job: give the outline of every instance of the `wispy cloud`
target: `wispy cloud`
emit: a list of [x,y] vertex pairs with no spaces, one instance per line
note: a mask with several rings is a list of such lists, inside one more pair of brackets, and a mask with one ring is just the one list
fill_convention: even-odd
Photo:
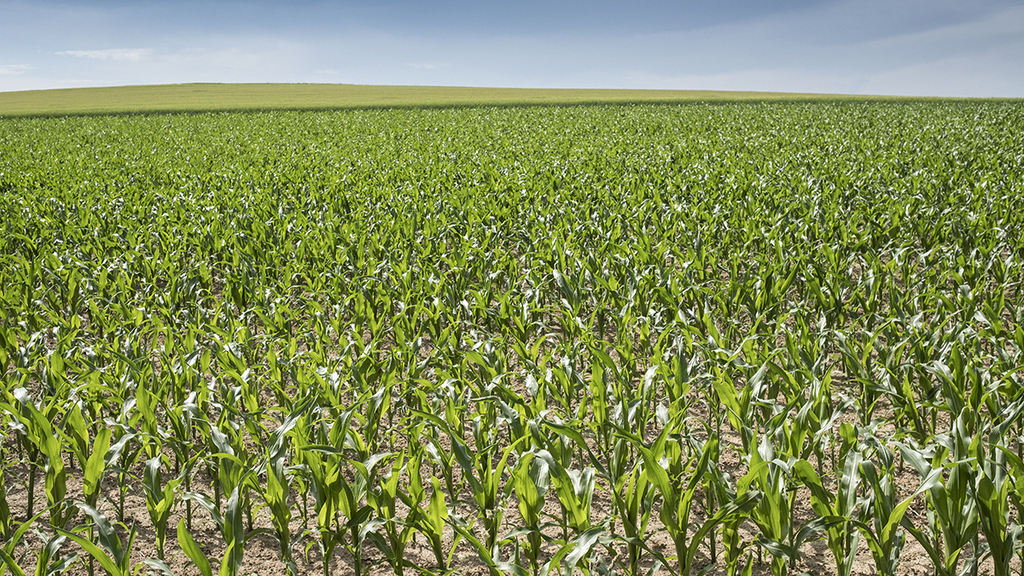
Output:
[[340,71],[336,69],[318,69],[314,71],[314,74],[323,75],[336,75],[340,74]]
[[58,55],[103,60],[130,61],[140,61],[150,56],[153,50],[146,48],[135,48],[131,49],[121,48],[115,49],[89,50],[77,50],[59,51],[54,54]]
[[0,65],[0,75],[18,75],[23,74],[31,68],[30,66],[26,65]]
[[909,34],[899,34],[871,42],[870,45],[882,48],[899,48],[907,45],[945,43],[986,38],[1002,37],[1019,38],[1024,32],[1024,6],[1010,8],[977,20],[950,25],[937,27],[926,31]]
[[156,60],[160,63],[195,72],[205,71],[220,74],[257,74],[266,77],[270,74],[286,72],[297,67],[300,61],[299,53],[292,43],[271,38],[256,37],[244,38],[217,39],[204,45],[177,52],[162,53]]
[[431,70],[439,68],[448,67],[448,63],[422,62],[417,63],[407,63],[407,66],[418,69],[427,70]]
[[773,69],[751,69],[725,73],[696,75],[660,75],[647,72],[632,72],[625,75],[623,86],[655,89],[711,90],[734,91],[765,91],[819,93],[851,93],[856,92],[857,85],[862,79],[837,73],[824,73],[819,71],[784,68]]

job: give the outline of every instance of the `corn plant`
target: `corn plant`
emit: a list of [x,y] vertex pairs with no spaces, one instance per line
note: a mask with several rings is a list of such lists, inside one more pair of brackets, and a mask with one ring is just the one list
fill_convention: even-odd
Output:
[[[62,556],[60,552],[63,545],[67,539],[66,536],[58,534],[53,536],[46,541],[42,549],[36,553],[36,567],[34,573],[38,575],[49,574],[61,574],[67,571],[78,559],[78,555]],[[0,549],[0,559],[4,560],[4,565],[16,576],[24,576],[26,573],[13,557],[6,550]]]
[[101,484],[109,459],[117,454],[110,453],[112,432],[110,428],[100,428],[90,443],[90,432],[87,424],[79,408],[74,406],[65,420],[65,428],[69,431],[61,433],[67,440],[83,472],[83,483],[82,487],[84,500],[87,505],[95,508],[99,499]]
[[987,555],[993,562],[993,573],[997,576],[1010,576],[1015,552],[1024,540],[1024,528],[1020,524],[1011,522],[1011,501],[1009,495],[1012,483],[1007,468],[1007,455],[1005,438],[995,430],[988,434],[988,448],[981,442],[972,442],[971,451],[976,463],[978,472],[974,485],[970,487],[978,510],[978,522],[988,548]]
[[133,572],[130,560],[130,554],[136,538],[136,531],[133,525],[129,532],[127,541],[122,543],[113,526],[102,514],[95,509],[87,505],[81,505],[81,510],[92,519],[96,532],[99,545],[89,539],[75,533],[59,529],[55,529],[58,534],[78,544],[90,557],[96,561],[109,576],[130,576]]
[[[389,474],[380,476],[374,497],[370,500],[378,519],[372,523],[372,527],[368,534],[398,576],[404,575],[406,567],[417,567],[406,555],[406,548],[417,533],[417,526],[421,517],[420,505],[426,497],[420,470],[422,463],[423,453],[422,448],[413,448],[413,454],[406,459],[406,453],[399,454],[391,463]],[[400,501],[411,510],[405,519],[400,518],[397,506]],[[408,473],[408,488],[404,491],[401,485],[402,472]],[[445,518],[440,516],[438,525],[442,531]],[[439,565],[444,565],[443,554],[439,557]],[[431,532],[430,527],[423,532]],[[436,536],[440,540],[440,530]],[[433,527],[432,520],[428,526]]]
[[770,436],[764,435],[756,451],[752,453],[748,472],[738,483],[739,493],[745,493],[753,487],[763,495],[749,514],[760,532],[759,543],[772,554],[771,571],[774,576],[785,576],[799,554],[799,539],[796,535],[793,523],[795,491],[790,490],[792,463],[776,458],[775,448]]
[[877,445],[874,451],[879,463],[865,459],[860,465],[860,474],[869,493],[867,505],[862,508],[854,524],[863,535],[871,552],[877,572],[883,576],[894,575],[905,540],[905,534],[900,531],[906,511],[915,497],[929,488],[938,481],[942,473],[941,469],[933,470],[922,482],[915,492],[903,500],[898,500],[893,478],[894,472],[894,459],[891,451],[883,445]]
[[[350,425],[356,406],[345,411],[345,416],[331,427],[330,434],[331,445],[298,445],[305,471],[309,476],[314,495],[324,574],[329,574],[329,565],[334,548],[341,543],[351,554],[356,574],[362,574],[362,552],[369,533],[373,527],[370,517],[374,509],[367,501],[368,490],[375,484],[375,467],[380,461],[390,457],[390,453],[376,454],[363,462],[346,457],[343,448],[350,438]],[[350,482],[346,476],[346,466],[350,466],[354,478]]]
[[340,479],[343,462],[341,455],[331,451],[303,447],[301,459],[306,473],[310,480],[310,485],[314,496],[320,549],[323,566],[323,572],[325,576],[329,575],[329,565],[335,548],[345,533],[335,528],[335,517],[339,512],[342,488]]
[[338,509],[344,517],[343,528],[348,530],[349,536],[343,543],[353,558],[356,574],[361,574],[363,549],[368,539],[368,534],[374,525],[372,520],[373,506],[366,501],[373,496],[368,492],[376,480],[376,466],[380,461],[390,457],[391,453],[375,454],[363,462],[352,460],[348,462],[354,469],[354,480],[350,484],[342,475],[341,479],[341,496]]
[[[958,565],[963,558],[965,547],[972,546],[976,550],[979,518],[977,505],[971,493],[970,484],[975,475],[973,467],[967,458],[967,446],[961,441],[955,441],[953,452],[939,440],[938,445],[925,450],[918,450],[905,446],[900,446],[903,459],[912,465],[923,481],[935,470],[947,470],[947,479],[938,479],[925,493],[928,503],[928,524],[926,532],[914,526],[905,526],[932,557],[932,561],[938,574],[957,574]],[[971,562],[976,563],[978,559],[976,553]]]
[[[725,562],[726,571],[729,576],[749,576],[753,568],[753,555],[749,552],[753,543],[744,541],[739,529],[741,524],[748,520],[752,507],[744,506],[744,501],[748,498],[749,486],[735,488],[729,484],[729,479],[723,474],[714,474],[712,478],[712,488],[716,494],[715,499],[724,506],[735,506],[736,512],[723,519],[721,524],[722,558]],[[760,493],[755,493],[752,497],[757,498]],[[747,561],[742,561],[745,556]]]
[[10,508],[7,497],[8,493],[4,471],[0,469],[0,538],[5,540],[12,535],[13,527]]
[[526,538],[526,555],[534,575],[539,574],[540,566],[539,560],[543,541],[541,515],[545,502],[545,496],[551,484],[551,457],[542,452],[537,454],[527,453],[520,459],[512,473],[513,486],[518,502],[518,508],[525,525],[523,531]]
[[290,446],[290,432],[305,415],[312,403],[311,398],[298,406],[270,435],[267,450],[267,460],[265,466],[265,472],[267,480],[266,489],[262,491],[263,497],[270,512],[274,535],[278,541],[283,561],[287,572],[293,575],[298,571],[292,556],[292,546],[290,522],[292,517],[291,507],[288,501],[292,475],[288,473],[285,466]]
[[118,521],[123,522],[124,514],[125,496],[129,486],[128,480],[133,475],[128,471],[139,459],[141,451],[141,444],[136,441],[137,434],[133,431],[125,421],[127,410],[131,408],[132,402],[126,402],[118,420],[110,427],[112,440],[116,439],[105,456],[106,468],[110,473],[117,475],[118,485],[118,492],[116,502],[111,496],[106,497],[115,504]]
[[[755,490],[746,491],[736,501],[727,503],[701,524],[692,537],[689,532],[691,520],[690,509],[694,501],[695,493],[707,471],[709,460],[717,442],[714,438],[708,440],[699,456],[683,465],[680,452],[673,452],[667,448],[670,427],[666,427],[649,448],[639,438],[624,431],[618,432],[631,441],[640,453],[644,463],[644,470],[662,498],[660,518],[673,540],[676,550],[679,574],[689,575],[699,545],[706,536],[719,525],[737,516],[749,513],[759,501],[760,493]],[[660,459],[666,455],[669,459],[669,469],[663,468]]]
[[[230,576],[237,576],[241,568],[244,554],[244,548],[247,536],[244,530],[243,521],[243,514],[239,493],[242,488],[242,484],[248,481],[252,474],[251,470],[246,472],[239,477],[239,484],[232,488],[224,505],[222,514],[220,507],[206,495],[199,493],[186,493],[182,497],[195,502],[209,513],[211,519],[220,531],[225,545],[225,551],[220,563],[219,574]],[[181,544],[183,533],[190,538],[186,528],[179,524],[178,539]],[[195,561],[193,554],[187,554]],[[186,551],[193,548],[187,545]]]
[[[46,416],[38,410],[24,388],[17,388],[11,395],[19,405],[17,409],[6,403],[1,407],[19,418],[19,427],[27,437],[28,441],[35,445],[35,450],[45,458],[45,467],[44,486],[50,514],[50,523],[55,528],[63,528],[77,512],[72,502],[65,500],[67,488],[67,480],[61,444]],[[29,508],[28,515],[32,515],[32,506],[34,482],[34,469],[30,469],[29,490]]]
[[155,543],[156,543],[158,559],[163,560],[167,525],[176,501],[176,488],[183,480],[182,476],[177,478],[164,482],[162,469],[163,464],[163,455],[157,455],[146,462],[143,486],[145,491],[147,511],[156,533]]
[[858,496],[857,491],[860,478],[860,453],[855,450],[849,450],[840,460],[841,467],[837,470],[838,490],[834,493],[827,489],[811,464],[804,459],[795,463],[792,469],[794,476],[810,490],[810,503],[821,521],[822,527],[826,534],[827,543],[835,561],[837,574],[841,576],[849,576],[852,570],[859,543],[859,533],[852,521],[857,515]]
[[[17,548],[27,532],[31,529],[38,518],[49,510],[45,509],[22,523],[10,534],[6,537],[3,545],[0,549],[0,556],[3,560],[5,565],[15,574],[24,574],[19,561],[14,557]],[[44,571],[50,567],[50,559],[56,556],[60,546],[65,539],[59,535],[48,540],[46,545],[50,549],[41,551],[37,556],[37,567],[42,566]]]
[[[1018,519],[1024,511],[1024,461],[1016,454],[1006,448],[1001,446],[996,446],[998,450],[1002,451],[1005,456],[1007,464],[1007,474],[1010,480],[1011,485],[1008,489],[1010,502],[1014,507]],[[1024,547],[1018,547],[1018,560],[1024,559]],[[1017,520],[1011,530],[1017,531],[1021,525],[1020,520]]]
[[615,480],[613,495],[618,520],[622,523],[623,535],[622,539],[626,542],[628,557],[627,573],[634,575],[639,574],[642,554],[649,549],[645,544],[645,537],[654,507],[654,502],[657,492],[648,480],[642,464],[638,462],[628,474],[624,474]]
[[[482,445],[478,443],[478,451],[474,454],[459,434],[450,428],[446,422],[433,414],[417,413],[417,415],[431,422],[448,435],[452,446],[451,451],[462,470],[468,483],[484,525],[485,536],[482,540],[492,556],[496,555],[496,550],[499,540],[499,529],[504,514],[502,501],[505,495],[502,478],[505,473],[510,456],[515,452],[517,445],[528,440],[530,436],[522,436],[500,452],[492,445]],[[486,433],[481,429],[482,425],[477,422],[477,441],[486,442]]]

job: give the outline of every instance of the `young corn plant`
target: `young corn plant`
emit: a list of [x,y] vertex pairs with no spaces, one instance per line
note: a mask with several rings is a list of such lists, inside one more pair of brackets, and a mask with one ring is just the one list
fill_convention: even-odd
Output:
[[75,542],[93,559],[97,562],[108,576],[131,576],[135,573],[131,564],[131,553],[137,534],[134,524],[128,532],[128,540],[123,544],[114,527],[99,511],[87,505],[80,504],[80,509],[92,519],[99,545],[88,538],[59,528],[54,529],[57,534]]
[[984,442],[978,441],[979,434],[971,444],[971,452],[977,467],[977,475],[971,491],[977,504],[979,524],[988,549],[986,555],[992,559],[994,576],[1010,576],[1015,553],[1024,540],[1024,528],[1018,523],[1011,522],[1011,500],[1009,494],[1012,482],[1007,467],[1008,448],[1004,437],[996,430],[990,430],[988,434],[987,450]]
[[[368,532],[369,537],[391,566],[397,576],[404,576],[406,567],[417,568],[416,564],[407,558],[406,549],[417,533],[417,522],[421,504],[426,496],[420,470],[424,451],[416,445],[413,449],[413,455],[406,460],[407,454],[402,453],[390,463],[390,473],[379,477],[375,495],[369,503],[374,507],[378,520],[375,528]],[[398,506],[399,502],[408,507],[410,511],[404,520],[399,517]],[[404,491],[401,482],[403,473],[408,474],[408,488]],[[444,519],[439,523],[443,530]]]
[[138,461],[141,451],[141,444],[136,441],[137,435],[126,418],[134,403],[133,400],[126,403],[118,419],[111,426],[113,443],[105,459],[107,471],[117,476],[117,484],[118,488],[116,501],[110,496],[106,497],[114,504],[117,514],[117,521],[124,522],[125,500],[129,485],[129,480],[132,476],[130,470]]
[[[722,406],[725,410],[725,415],[733,429],[740,435],[743,454],[750,454],[756,434],[755,430],[756,420],[755,409],[756,405],[755,398],[760,398],[764,392],[764,382],[767,369],[763,367],[755,373],[749,382],[738,392],[727,370],[714,365],[713,389],[715,393],[708,400],[711,406]],[[720,418],[716,418],[717,434],[721,438]],[[729,357],[729,363],[734,360],[741,354],[737,352]]]
[[856,398],[858,415],[861,425],[868,426],[873,419],[878,403],[883,398],[883,392],[890,391],[883,387],[884,382],[880,381],[871,370],[871,356],[882,330],[871,332],[865,331],[863,340],[850,338],[842,332],[836,332],[838,346],[842,355],[847,374],[858,383],[859,391]]
[[645,538],[654,507],[654,503],[657,493],[653,486],[648,480],[642,462],[637,462],[628,474],[624,474],[615,480],[613,495],[617,519],[621,521],[624,534],[621,538],[626,544],[628,557],[626,573],[635,576],[640,574],[640,565],[643,553],[648,550]]
[[61,433],[69,445],[80,466],[83,476],[82,492],[85,503],[95,509],[99,498],[102,479],[107,468],[108,459],[115,455],[110,453],[111,445],[112,429],[105,427],[99,429],[90,443],[90,431],[79,407],[74,406],[65,419],[65,426]]
[[519,460],[512,472],[512,482],[514,491],[518,500],[518,508],[525,525],[520,531],[526,538],[525,554],[534,576],[540,576],[540,556],[544,539],[542,532],[541,516],[545,503],[545,497],[551,483],[551,465],[554,461],[545,451],[537,453],[526,453]]
[[792,469],[793,476],[810,490],[810,502],[826,534],[826,541],[835,561],[837,576],[850,576],[853,568],[859,542],[859,533],[852,521],[856,516],[858,502],[857,491],[860,478],[860,466],[861,460],[859,451],[848,449],[838,462],[839,468],[836,475],[838,479],[838,489],[835,494],[825,486],[812,465],[804,459],[795,463]]
[[[36,554],[36,562],[35,575],[63,574],[78,560],[78,555],[63,556],[60,551],[67,539],[64,535],[56,534],[48,539],[42,548]],[[4,568],[9,569],[14,576],[25,576],[26,573],[17,560],[5,549],[0,549],[0,559],[4,562],[0,565],[0,569]]]
[[447,423],[436,415],[420,412],[414,412],[417,416],[431,422],[448,436],[451,443],[451,451],[462,470],[471,490],[484,527],[485,535],[483,541],[491,556],[497,556],[497,549],[499,541],[499,532],[504,512],[503,500],[506,495],[502,480],[505,474],[510,456],[516,451],[519,444],[529,440],[531,436],[525,435],[514,441],[507,447],[499,451],[495,445],[483,445],[488,435],[479,422],[474,423],[475,428],[475,438],[478,442],[478,451],[474,454],[459,434],[450,428]]
[[445,495],[437,478],[431,477],[432,492],[426,511],[419,507],[415,512],[415,519],[417,528],[427,539],[434,554],[438,569],[442,571],[449,571],[451,554],[454,554],[454,544],[450,553],[446,558],[443,548],[444,528],[446,523],[450,523],[450,515]]
[[381,461],[390,457],[390,453],[377,454],[362,462],[348,458],[344,453],[351,437],[350,425],[357,406],[353,406],[344,412],[342,417],[331,426],[328,445],[303,444],[297,447],[304,470],[309,478],[314,497],[319,533],[324,575],[328,576],[330,572],[330,563],[335,547],[341,544],[351,553],[355,574],[362,574],[363,548],[369,534],[375,526],[371,521],[373,506],[367,503],[368,489],[375,484],[375,466]]
[[163,464],[163,455],[157,455],[146,462],[143,485],[146,496],[146,505],[148,514],[156,532],[155,537],[158,560],[164,560],[164,549],[167,525],[176,503],[176,488],[184,479],[180,476],[164,483],[162,470]]
[[425,455],[429,456],[429,461],[432,466],[435,475],[439,476],[444,483],[446,493],[450,494],[455,499],[461,492],[462,485],[465,481],[464,476],[457,473],[457,464],[454,451],[447,449],[442,443],[442,439],[434,425],[424,428],[428,442],[423,448]]
[[335,547],[340,543],[344,533],[335,528],[336,517],[339,512],[342,488],[340,484],[343,460],[341,455],[333,451],[322,451],[312,445],[299,447],[301,461],[309,480],[314,499],[314,510],[316,514],[320,548],[324,576],[330,576],[330,565]]
[[[976,547],[979,530],[979,511],[970,489],[975,470],[967,455],[971,437],[958,435],[958,439],[938,438],[937,445],[924,449],[915,449],[900,444],[902,458],[913,467],[923,482],[935,470],[943,470],[945,479],[939,477],[925,492],[928,507],[927,514],[927,532],[905,522],[905,527],[922,545],[931,557],[937,574],[941,576],[952,576],[959,573],[957,568],[962,562],[966,567],[977,563],[977,549],[972,559],[963,558],[967,546]],[[962,422],[959,418],[953,429],[955,435]]]
[[[668,443],[671,427],[666,426],[658,437],[648,448],[639,437],[622,430],[618,433],[631,441],[643,459],[645,473],[662,498],[659,516],[675,545],[679,574],[686,576],[690,574],[699,544],[719,525],[751,512],[762,496],[757,490],[744,491],[736,500],[725,504],[713,515],[706,519],[691,536],[690,531],[691,520],[690,513],[696,491],[708,469],[711,454],[716,448],[717,439],[712,438],[707,440],[699,456],[683,462],[681,446],[674,440],[675,449]],[[668,458],[667,470],[661,463],[662,458]]]
[[[11,515],[10,506],[8,500],[8,491],[6,483],[5,471],[0,467],[0,539],[5,541],[12,535],[14,522]],[[4,456],[0,453],[0,459]]]
[[[35,524],[36,520],[49,510],[45,509],[20,524],[11,534],[7,535],[0,550],[0,555],[6,566],[16,574],[23,574],[19,561],[14,556],[19,545],[24,545],[22,541],[25,535]],[[52,542],[56,538],[63,538],[58,535],[47,542],[47,546],[52,546],[50,551],[44,551],[45,557],[37,556],[37,569],[42,563],[44,572],[50,567],[50,559],[56,556],[60,545],[64,541]]]
[[267,450],[267,460],[265,466],[265,472],[267,479],[266,489],[262,490],[263,498],[270,512],[273,532],[277,540],[286,571],[290,576],[294,576],[298,571],[292,555],[292,546],[290,522],[292,515],[289,499],[292,475],[285,465],[288,457],[292,437],[290,432],[307,412],[312,403],[312,397],[299,405],[270,435]]
[[918,489],[908,497],[898,501],[896,485],[893,479],[895,470],[892,452],[880,443],[876,443],[874,454],[878,460],[878,465],[867,459],[860,464],[860,472],[868,495],[866,505],[862,507],[858,516],[853,522],[864,537],[872,554],[877,573],[881,576],[894,576],[905,540],[904,534],[901,530],[906,512],[914,498],[938,482],[942,474],[942,469],[933,470],[922,482]]
[[[1011,485],[1008,489],[1009,500],[1014,507],[1016,514],[1016,518],[1012,530],[1019,530],[1022,525],[1021,519],[1024,518],[1024,461],[1016,454],[1005,447],[996,446],[1005,456],[1007,464],[1007,472]],[[1017,551],[1018,557],[1018,562],[1024,561],[1024,546],[1020,546]]]
[[200,547],[195,541],[189,532],[186,524],[186,520],[182,519],[178,524],[177,529],[177,538],[180,549],[192,563],[194,567],[198,570],[201,576],[212,576],[213,573],[210,561]]
[[[50,516],[50,524],[55,528],[63,528],[78,512],[72,500],[65,498],[67,490],[67,479],[62,452],[62,445],[49,420],[34,404],[26,389],[17,387],[10,395],[18,404],[18,408],[14,408],[11,404],[4,404],[0,406],[18,420],[17,426],[34,446],[37,453],[45,458],[45,468],[44,485]],[[29,489],[29,516],[32,516],[32,508],[34,481],[34,468],[30,468]]]
[[562,529],[562,540],[569,541],[569,531],[579,534],[591,529],[590,508],[594,490],[596,486],[596,468],[589,466],[583,469],[566,469],[572,462],[572,446],[565,446],[562,442],[568,440],[564,435],[556,434],[549,436],[543,433],[537,423],[530,424],[532,437],[540,443],[556,449],[561,457],[556,457],[546,449],[533,450],[535,457],[544,461],[545,475],[554,485],[562,516],[558,522]]
[[[223,507],[223,514],[219,505],[204,494],[192,492],[183,494],[184,499],[193,501],[209,513],[212,521],[219,529],[225,545],[225,551],[220,563],[220,569],[219,574],[223,576],[237,576],[241,569],[247,536],[243,524],[243,501],[239,494],[255,474],[252,469],[237,472],[236,483],[228,492],[228,498]],[[234,456],[227,454],[219,454],[221,460],[234,458]],[[234,464],[241,466],[240,462],[235,459]],[[179,527],[179,544],[181,539],[181,532]]]
[[[748,520],[751,511],[747,510],[746,513],[737,513],[723,520],[721,526],[722,558],[725,562],[726,573],[730,576],[750,576],[753,568],[753,555],[749,549],[754,544],[744,540],[740,530],[741,524]],[[715,501],[723,505],[736,502],[742,501],[750,487],[741,489],[732,487],[726,474],[712,474],[712,489],[715,493]],[[745,556],[747,561],[742,562]]]
[[376,466],[380,461],[391,457],[391,453],[375,454],[363,462],[349,460],[349,464],[353,469],[354,480],[350,483],[344,475],[340,476],[341,490],[338,509],[343,517],[344,524],[338,523],[342,528],[342,535],[346,529],[349,534],[347,539],[343,539],[343,544],[353,558],[354,570],[357,576],[362,573],[363,553],[369,534],[375,526],[372,516],[373,506],[366,501],[372,497],[368,489],[375,484]]
[[739,493],[744,493],[755,487],[762,495],[757,504],[752,510],[750,516],[759,529],[759,544],[772,554],[771,571],[774,576],[785,576],[797,558],[799,551],[799,537],[794,541],[793,513],[795,494],[790,485],[792,463],[776,458],[774,445],[769,434],[764,434],[757,450],[751,454],[748,472],[738,483]]
[[595,468],[591,466],[581,469],[566,470],[555,460],[548,455],[546,459],[551,467],[551,476],[566,525],[562,528],[567,528],[577,535],[584,533],[592,527],[591,520],[591,505],[596,485]]

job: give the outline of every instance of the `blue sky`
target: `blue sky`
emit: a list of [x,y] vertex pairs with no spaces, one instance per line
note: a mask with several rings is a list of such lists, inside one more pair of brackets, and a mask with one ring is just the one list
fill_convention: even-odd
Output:
[[87,86],[197,82],[293,82],[538,87],[711,89],[907,95],[1024,97],[1024,0],[740,0],[698,1],[524,0],[517,2],[482,0],[401,0],[200,2],[191,0],[90,1],[0,0],[0,91]]

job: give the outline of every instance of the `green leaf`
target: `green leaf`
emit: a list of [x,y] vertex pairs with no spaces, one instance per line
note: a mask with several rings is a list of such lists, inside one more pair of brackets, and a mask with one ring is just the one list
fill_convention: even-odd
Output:
[[177,531],[177,535],[179,546],[188,558],[189,558],[199,571],[201,576],[212,576],[212,568],[207,558],[187,530],[185,519],[178,522]]
[[18,565],[15,559],[4,549],[0,549],[0,558],[11,571],[14,576],[26,576],[24,571]]
[[92,451],[89,455],[85,465],[83,477],[83,494],[87,500],[92,496],[98,493],[102,479],[106,466],[106,456],[110,448],[110,441],[112,433],[111,428],[103,427],[97,433],[92,445]]
[[77,543],[91,556],[99,563],[109,576],[130,576],[127,572],[123,572],[116,561],[109,556],[99,547],[87,539],[64,530],[55,527],[55,532]]
[[600,536],[606,531],[602,528],[598,527],[589,530],[585,532],[571,542],[575,544],[575,548],[565,558],[563,566],[563,574],[567,576],[571,576],[574,572],[579,561],[589,553],[594,544],[598,543]]

